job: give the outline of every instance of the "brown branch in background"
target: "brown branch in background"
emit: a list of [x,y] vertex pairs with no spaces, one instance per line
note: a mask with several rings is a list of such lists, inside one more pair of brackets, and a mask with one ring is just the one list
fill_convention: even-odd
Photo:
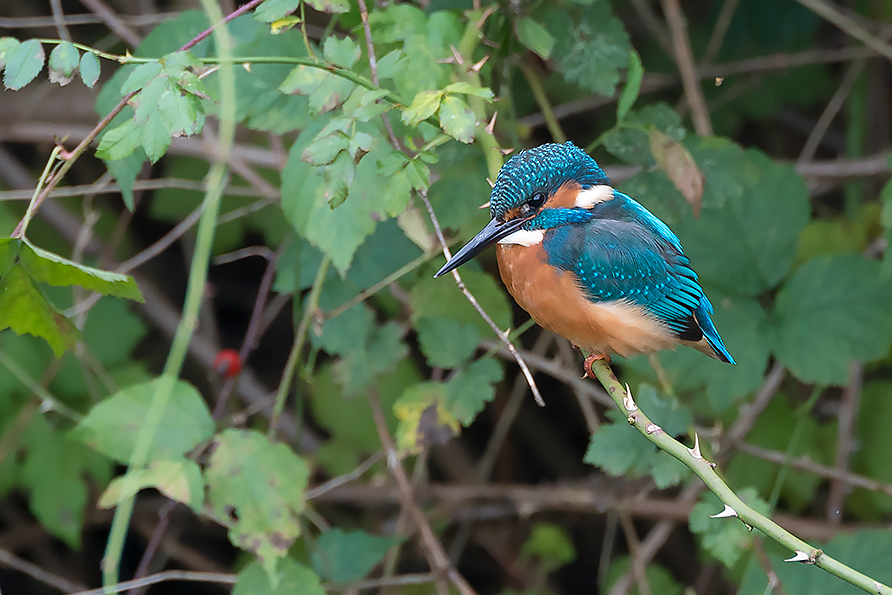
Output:
[[[864,378],[863,364],[854,360],[850,365],[849,383],[844,391],[838,417],[837,442],[834,464],[835,469],[842,472],[846,472],[849,466],[851,454],[855,449],[854,424],[860,401]],[[827,502],[827,516],[829,521],[833,523],[841,523],[843,506],[848,486],[843,478],[834,478],[831,484]]]
[[[468,289],[457,270],[453,270],[452,274],[458,286],[466,298],[507,348],[517,363],[526,378],[537,404],[544,407],[545,403],[528,367],[505,332],[500,329]],[[437,237],[447,260],[451,258],[451,252],[444,236],[435,212],[427,196],[426,191],[418,191],[418,195],[424,203],[434,228]]]
[[892,46],[872,34],[853,19],[834,6],[822,0],[796,0],[801,4],[836,26],[852,37],[860,41],[892,61]]
[[54,24],[60,39],[71,42],[71,37],[65,22],[65,17],[60,0],[50,0],[51,7]]
[[[375,86],[379,86],[379,78],[377,70],[377,61],[374,49],[372,35],[369,22],[369,14],[364,0],[358,0],[358,5],[361,17],[372,81]],[[400,150],[400,146],[386,113],[382,113],[381,117],[389,139],[394,149]],[[375,102],[380,103],[380,99]]]
[[95,14],[108,28],[129,45],[134,48],[138,46],[142,40],[141,36],[118,16],[107,4],[101,0],[80,0],[81,4]]
[[778,391],[785,376],[785,368],[776,362],[765,377],[752,402],[740,408],[740,414],[730,429],[722,436],[715,456],[716,462],[720,462],[729,455],[729,451],[743,440],[755,424],[758,417]]
[[631,516],[625,511],[621,511],[617,514],[625,537],[631,560],[630,569],[639,593],[642,595],[653,595],[646,576],[646,565],[642,564],[639,552],[641,544],[633,523]]
[[368,398],[379,437],[386,453],[386,458],[389,468],[397,483],[401,506],[407,509],[411,515],[421,535],[422,543],[432,563],[432,570],[442,579],[448,578],[462,595],[477,595],[471,587],[452,565],[442,546],[435,536],[427,518],[415,499],[414,491],[406,474],[387,428],[380,402],[374,390],[368,390]]
[[653,10],[647,0],[630,0],[633,7],[645,28],[667,55],[671,57],[673,53],[672,45],[669,34],[662,22]]
[[797,161],[802,162],[807,162],[812,160],[826,133],[847,98],[854,84],[866,65],[866,61],[862,59],[851,64],[847,70],[840,85],[825,107],[805,143]]
[[16,556],[7,550],[0,548],[0,564],[27,575],[40,582],[67,593],[83,590],[84,586],[52,573],[34,564]]
[[692,119],[696,133],[704,137],[713,135],[713,129],[703,93],[696,71],[684,16],[680,7],[679,0],[662,0],[662,4],[672,38],[676,63],[680,72],[685,95],[692,111]]
[[718,54],[720,50],[735,12],[741,0],[725,0],[720,12],[701,61],[701,65],[712,63]]

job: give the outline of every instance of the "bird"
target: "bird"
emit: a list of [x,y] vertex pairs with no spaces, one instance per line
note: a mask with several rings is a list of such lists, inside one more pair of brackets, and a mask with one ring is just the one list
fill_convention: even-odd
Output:
[[437,278],[468,262],[493,244],[497,244],[497,260],[502,280],[512,297],[539,325],[569,340],[573,345],[588,352],[586,371],[598,359],[610,360],[611,353],[627,357],[687,345],[721,362],[735,364],[712,320],[713,309],[678,238],[667,225],[633,198],[613,188],[598,162],[571,142],[545,144],[518,153],[501,166],[489,200],[491,221],[435,274]]

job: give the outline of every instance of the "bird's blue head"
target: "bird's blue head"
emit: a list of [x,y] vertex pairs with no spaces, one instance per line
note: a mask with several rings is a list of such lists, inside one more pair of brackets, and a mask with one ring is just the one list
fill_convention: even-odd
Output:
[[608,199],[610,195],[599,190],[605,189],[612,193],[607,176],[594,160],[572,142],[562,144],[548,143],[519,153],[507,161],[500,170],[490,197],[491,222],[447,262],[435,276],[440,276],[467,262],[492,244],[520,230],[541,230],[578,220],[578,216],[588,215],[576,210]]

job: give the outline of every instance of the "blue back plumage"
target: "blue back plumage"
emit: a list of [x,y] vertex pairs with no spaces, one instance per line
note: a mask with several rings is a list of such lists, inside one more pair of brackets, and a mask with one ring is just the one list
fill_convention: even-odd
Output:
[[574,273],[588,298],[595,302],[625,301],[642,307],[661,322],[680,340],[697,341],[704,337],[716,353],[729,362],[734,363],[710,318],[712,306],[703,291],[677,236],[662,222],[637,202],[616,191],[614,199],[595,206],[588,221],[551,228],[546,233],[543,245],[551,265]]

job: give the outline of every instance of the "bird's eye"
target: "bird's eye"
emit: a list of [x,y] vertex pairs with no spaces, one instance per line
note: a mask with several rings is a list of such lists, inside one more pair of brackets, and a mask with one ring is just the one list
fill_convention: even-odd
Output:
[[531,197],[527,204],[534,209],[538,209],[546,202],[546,197],[544,193],[538,192]]

